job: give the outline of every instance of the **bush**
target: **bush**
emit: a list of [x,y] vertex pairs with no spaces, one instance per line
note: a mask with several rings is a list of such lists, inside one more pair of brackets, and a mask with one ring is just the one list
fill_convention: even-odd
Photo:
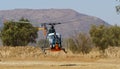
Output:
[[84,34],[80,33],[79,35],[75,36],[73,37],[75,38],[71,38],[67,40],[67,43],[70,50],[74,53],[80,53],[83,52],[81,53],[86,54],[90,52],[92,48],[92,42],[89,36],[88,36]]
[[4,23],[4,26],[1,32],[1,38],[4,46],[24,46],[28,44],[30,42],[35,42],[35,40],[37,37],[37,30],[38,32],[37,28],[33,27],[32,24],[28,23],[23,23],[25,22],[29,22],[29,20],[27,19],[22,18],[18,21],[22,21],[20,22],[9,21]]
[[120,46],[120,27],[117,26],[117,25],[109,27],[107,27],[103,25],[97,26],[93,25],[90,30],[90,35],[94,44],[98,47],[100,47],[98,48],[104,52],[107,47],[108,49],[108,46]]
[[120,27],[116,25],[111,27],[108,29],[109,42],[109,45],[112,46],[120,46]]
[[73,53],[77,53],[77,49],[78,50],[76,45],[73,39],[71,38],[70,38],[66,40],[67,46],[71,51]]
[[99,49],[103,51],[108,47],[108,43],[107,40],[108,38],[106,34],[107,30],[107,28],[103,25],[98,26],[98,27],[93,25],[90,30],[90,34],[94,43],[95,43],[95,46],[99,47]]

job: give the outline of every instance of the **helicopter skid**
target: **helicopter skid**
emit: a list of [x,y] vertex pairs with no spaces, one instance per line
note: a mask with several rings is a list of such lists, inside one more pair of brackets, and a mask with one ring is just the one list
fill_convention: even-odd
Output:
[[64,49],[66,48],[42,48],[44,54],[46,54],[46,50],[49,50],[53,52],[57,52],[62,50],[62,52],[63,50],[65,54],[66,53],[68,52]]

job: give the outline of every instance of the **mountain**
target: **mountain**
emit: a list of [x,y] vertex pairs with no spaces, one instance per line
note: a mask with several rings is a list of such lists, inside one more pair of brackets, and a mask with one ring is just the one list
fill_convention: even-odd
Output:
[[[67,37],[72,35],[76,33],[77,32],[81,32],[88,33],[91,25],[104,25],[109,26],[109,24],[99,18],[92,16],[87,15],[85,14],[79,13],[71,9],[16,9],[12,10],[0,10],[0,21],[7,20],[18,20],[22,17],[24,17],[30,20],[33,25],[39,24],[42,23],[48,23],[57,22],[61,22],[62,24],[55,27],[57,31],[58,32],[62,34],[62,36]],[[0,23],[2,23],[1,21]]]

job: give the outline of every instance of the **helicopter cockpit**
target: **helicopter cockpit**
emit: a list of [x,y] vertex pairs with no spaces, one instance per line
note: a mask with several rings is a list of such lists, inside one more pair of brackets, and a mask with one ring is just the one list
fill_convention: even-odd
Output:
[[48,41],[49,39],[50,47],[53,48],[54,48],[56,43],[60,44],[59,45],[60,48],[61,46],[61,35],[58,33],[49,33],[47,37]]

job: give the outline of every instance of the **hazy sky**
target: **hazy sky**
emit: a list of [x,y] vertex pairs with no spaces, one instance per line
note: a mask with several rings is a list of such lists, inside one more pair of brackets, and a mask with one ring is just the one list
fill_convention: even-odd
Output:
[[119,3],[115,1],[117,0],[1,0],[0,3],[0,10],[16,9],[22,8],[35,9],[48,9],[52,8],[63,9],[73,9],[77,11],[78,12],[86,14],[93,16],[99,17],[100,18],[112,25],[116,24],[120,25],[120,15],[117,15],[116,11],[115,10],[115,6],[119,4]]

